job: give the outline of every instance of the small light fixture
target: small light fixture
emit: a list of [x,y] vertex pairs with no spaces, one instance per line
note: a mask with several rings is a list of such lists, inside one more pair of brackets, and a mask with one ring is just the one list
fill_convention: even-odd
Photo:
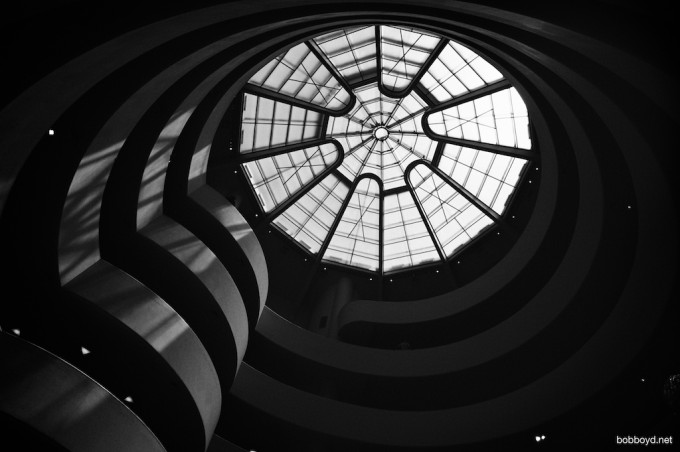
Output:
[[48,135],[52,136],[55,135],[55,131],[53,129],[49,129],[48,131]]
[[87,355],[91,353],[87,348],[83,347],[81,347],[81,354],[83,355]]
[[20,329],[13,329],[11,330],[15,335],[20,336]]
[[128,396],[124,399],[124,401],[129,403],[133,403],[133,401],[132,397]]

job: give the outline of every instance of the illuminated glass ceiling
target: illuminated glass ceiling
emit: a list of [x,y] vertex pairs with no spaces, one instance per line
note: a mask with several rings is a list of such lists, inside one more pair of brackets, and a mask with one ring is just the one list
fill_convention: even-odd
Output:
[[466,46],[414,28],[382,25],[339,29],[291,47],[268,62],[249,80],[242,97],[240,154],[242,166],[265,218],[321,262],[340,264],[382,274],[451,258],[485,231],[503,222],[503,215],[529,161],[533,158],[527,109],[519,93],[495,67]]

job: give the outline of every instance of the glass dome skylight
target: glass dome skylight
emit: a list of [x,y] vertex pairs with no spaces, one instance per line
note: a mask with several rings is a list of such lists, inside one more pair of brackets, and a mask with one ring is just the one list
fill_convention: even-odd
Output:
[[518,92],[496,68],[466,46],[422,31],[403,27],[382,25],[339,29],[289,48],[261,68],[250,80],[243,91],[240,152],[242,166],[266,219],[322,262],[337,263],[383,273],[448,259],[501,219],[526,165],[533,158],[527,109]]

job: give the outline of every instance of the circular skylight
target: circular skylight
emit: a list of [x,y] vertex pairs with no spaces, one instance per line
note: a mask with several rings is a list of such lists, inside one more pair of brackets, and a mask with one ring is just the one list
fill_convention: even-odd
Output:
[[533,158],[526,105],[514,87],[494,66],[462,44],[417,29],[380,25],[340,29],[296,45],[269,61],[251,78],[243,91],[240,152],[242,166],[266,219],[319,260],[384,273],[451,258],[482,233],[499,223],[528,162]]
[[389,131],[386,126],[381,124],[382,125],[378,125],[373,128],[373,137],[379,141],[385,141],[389,136]]

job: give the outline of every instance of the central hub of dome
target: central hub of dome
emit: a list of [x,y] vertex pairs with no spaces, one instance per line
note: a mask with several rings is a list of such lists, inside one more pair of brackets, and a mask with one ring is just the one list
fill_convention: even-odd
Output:
[[373,129],[373,134],[376,139],[380,141],[385,141],[389,136],[389,131],[383,126],[379,126]]

